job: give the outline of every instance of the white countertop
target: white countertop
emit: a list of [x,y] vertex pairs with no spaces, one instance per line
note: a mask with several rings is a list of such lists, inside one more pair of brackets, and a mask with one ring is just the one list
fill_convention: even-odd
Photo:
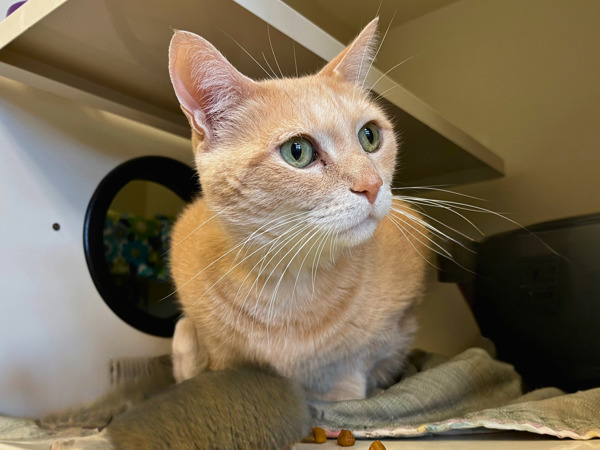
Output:
[[[518,432],[493,432],[468,435],[440,436],[386,440],[381,441],[388,450],[425,450],[435,448],[435,450],[473,450],[483,448],[487,449],[508,450],[560,450],[587,449],[600,449],[600,439],[581,441],[554,438],[547,436]],[[335,439],[330,439],[324,444],[299,444],[294,448],[298,450],[313,450],[342,449],[337,444]],[[368,450],[373,440],[357,440],[354,446],[346,448],[358,450]]]

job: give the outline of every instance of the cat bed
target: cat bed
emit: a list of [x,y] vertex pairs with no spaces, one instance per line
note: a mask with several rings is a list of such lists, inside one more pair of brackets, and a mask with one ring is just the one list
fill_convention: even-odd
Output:
[[[309,406],[316,425],[323,427],[333,434],[342,428],[351,430],[357,438],[395,438],[505,430],[523,431],[562,438],[586,440],[600,437],[600,388],[568,394],[556,388],[546,388],[524,392],[521,378],[510,365],[493,359],[484,350],[472,348],[450,359],[420,351],[411,352],[405,376],[398,383],[364,400],[333,402],[311,402]],[[41,429],[31,420],[0,416],[0,444],[45,443],[69,437],[86,438],[100,431],[92,429],[96,424],[55,432]],[[168,365],[162,364],[159,370],[169,370]],[[135,388],[136,380],[128,381]]]

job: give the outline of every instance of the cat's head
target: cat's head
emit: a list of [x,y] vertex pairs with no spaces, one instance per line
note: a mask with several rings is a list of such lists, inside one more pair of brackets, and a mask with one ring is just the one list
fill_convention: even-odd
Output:
[[293,229],[301,233],[328,233],[341,245],[350,246],[364,241],[372,235],[378,223],[389,211],[391,203],[390,187],[394,173],[397,148],[393,127],[383,112],[370,98],[362,83],[373,60],[377,19],[369,24],[353,42],[319,72],[312,76],[254,81],[241,74],[209,42],[192,33],[176,31],[170,46],[170,74],[176,94],[192,128],[195,157],[205,199],[214,212],[223,211],[219,217],[236,233],[248,235],[258,230],[266,236],[280,235]]

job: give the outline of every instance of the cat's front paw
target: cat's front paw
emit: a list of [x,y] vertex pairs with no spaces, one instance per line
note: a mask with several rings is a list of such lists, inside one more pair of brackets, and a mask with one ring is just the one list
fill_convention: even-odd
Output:
[[177,383],[178,383],[194,377],[204,370],[208,365],[208,356],[204,348],[197,337],[196,330],[191,320],[187,317],[183,317],[177,322],[173,338],[172,349],[173,374]]
[[366,374],[357,371],[344,374],[340,376],[333,382],[331,387],[328,391],[319,393],[309,393],[310,399],[325,401],[335,401],[358,400],[366,398]]
[[36,421],[37,425],[41,428],[52,431],[58,431],[71,428],[80,428],[94,430],[102,430],[109,424],[113,417],[129,409],[130,405],[123,403],[118,404],[113,407],[95,405],[77,410],[70,410],[52,413]]
[[52,443],[51,450],[114,450],[114,447],[104,431],[103,432],[90,436],[79,437],[60,439]]

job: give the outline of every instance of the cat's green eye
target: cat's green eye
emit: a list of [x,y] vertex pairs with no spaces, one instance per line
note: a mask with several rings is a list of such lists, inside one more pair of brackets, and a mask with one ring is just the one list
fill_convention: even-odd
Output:
[[296,137],[289,140],[282,144],[280,148],[280,153],[283,159],[289,164],[297,168],[302,168],[306,167],[316,159],[316,153],[311,142],[304,138],[300,137]]
[[358,138],[363,150],[369,153],[372,153],[379,149],[380,141],[380,137],[379,130],[374,123],[369,122],[362,127],[358,133]]

